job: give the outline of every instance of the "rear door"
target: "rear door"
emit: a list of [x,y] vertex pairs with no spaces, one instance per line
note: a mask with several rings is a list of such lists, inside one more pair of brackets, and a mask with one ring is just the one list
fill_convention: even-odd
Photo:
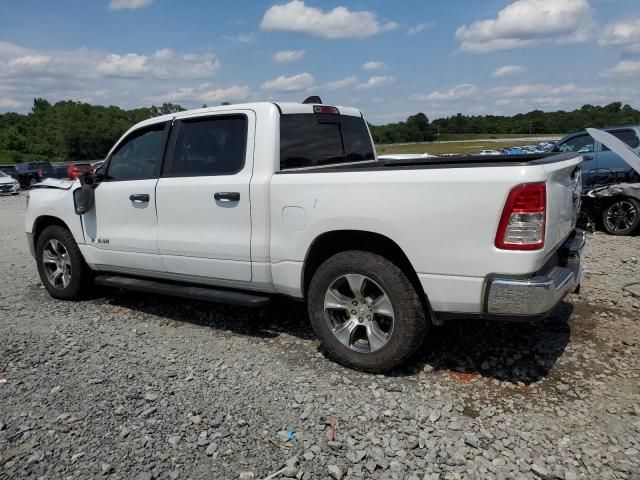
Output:
[[[597,143],[597,171],[596,180],[597,184],[605,184],[625,182],[630,182],[637,178],[636,172],[619,156],[600,143]],[[606,131],[622,141],[637,152],[640,152],[640,141],[635,130],[631,128],[622,128],[613,130]]]
[[88,260],[103,269],[160,271],[164,270],[157,246],[158,225],[155,190],[161,169],[164,149],[170,126],[167,122],[137,129],[121,141],[107,160],[104,179],[95,190],[95,208],[82,217],[88,243],[94,247],[90,252]]
[[253,167],[254,143],[256,118],[254,112],[243,110],[203,116],[175,121],[171,137],[167,161],[156,189],[159,229],[158,234],[158,247],[168,272],[206,283],[251,282],[251,217],[249,189]]

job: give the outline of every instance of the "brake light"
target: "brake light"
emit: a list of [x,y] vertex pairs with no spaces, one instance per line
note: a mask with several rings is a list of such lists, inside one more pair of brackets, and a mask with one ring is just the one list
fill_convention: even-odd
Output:
[[335,114],[339,114],[339,110],[335,107],[332,106],[316,105],[313,108],[315,113]]
[[43,171],[41,170],[37,170],[37,172],[36,172],[38,177],[41,178],[44,176]]
[[521,184],[513,189],[508,196],[500,221],[495,241],[495,246],[500,249],[515,250],[536,250],[544,248],[544,242],[546,218],[546,185],[543,181],[539,183]]

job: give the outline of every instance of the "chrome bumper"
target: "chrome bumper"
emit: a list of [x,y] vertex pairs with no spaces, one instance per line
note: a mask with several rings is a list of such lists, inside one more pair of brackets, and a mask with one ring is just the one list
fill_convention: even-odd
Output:
[[586,234],[581,230],[575,230],[574,234],[563,244],[559,252],[563,260],[562,265],[556,265],[527,278],[511,278],[493,277],[488,279],[486,291],[485,313],[491,316],[545,317],[569,293],[575,291],[580,284],[581,278],[581,270],[580,256],[585,244]]

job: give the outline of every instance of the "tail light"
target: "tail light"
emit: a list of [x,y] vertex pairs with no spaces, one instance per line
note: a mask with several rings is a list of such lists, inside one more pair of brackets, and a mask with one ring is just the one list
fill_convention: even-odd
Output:
[[36,172],[38,177],[41,178],[44,176],[43,171],[41,170],[37,170],[37,172]]
[[515,250],[538,250],[544,247],[546,216],[546,186],[544,182],[539,183],[521,184],[513,189],[508,196],[500,221],[495,241],[495,246],[500,249]]

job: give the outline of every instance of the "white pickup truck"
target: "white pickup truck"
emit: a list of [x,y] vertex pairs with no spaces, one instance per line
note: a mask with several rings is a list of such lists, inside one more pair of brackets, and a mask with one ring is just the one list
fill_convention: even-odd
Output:
[[578,288],[580,280],[580,256],[585,234],[575,229],[581,194],[580,155],[569,153],[546,158],[523,156],[378,160],[365,119],[357,109],[305,103],[254,103],[193,110],[150,119],[134,126],[114,145],[101,169],[74,182],[46,180],[29,194],[25,231],[43,283],[53,297],[72,300],[93,284],[259,307],[278,294],[305,300],[313,328],[330,355],[346,366],[379,373],[400,365],[419,349],[431,326],[456,318],[534,320],[548,315],[566,294]]

